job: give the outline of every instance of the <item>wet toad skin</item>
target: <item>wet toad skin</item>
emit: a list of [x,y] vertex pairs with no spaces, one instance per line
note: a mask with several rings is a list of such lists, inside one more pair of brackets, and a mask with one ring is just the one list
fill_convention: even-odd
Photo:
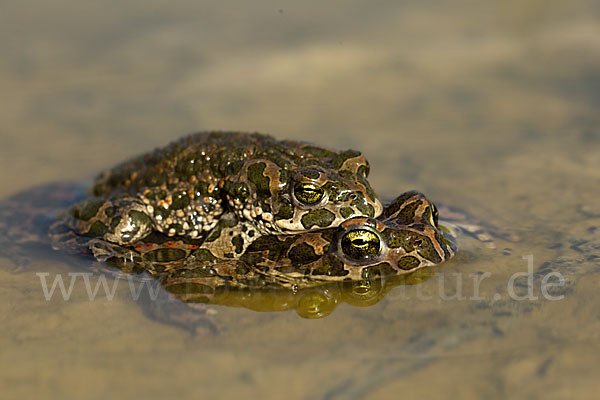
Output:
[[[75,205],[71,210],[72,224],[79,234],[103,238],[111,243],[126,244],[140,240],[155,231],[171,236],[201,239],[207,237],[223,216],[232,211],[245,227],[235,240],[243,243],[237,250],[246,248],[257,236],[264,234],[290,234],[337,226],[344,220],[357,216],[378,217],[383,207],[367,180],[370,165],[360,152],[350,150],[338,152],[295,141],[278,141],[268,135],[231,132],[204,132],[185,137],[162,148],[128,161],[101,174],[92,187],[93,196]],[[241,255],[232,245],[230,253]]]

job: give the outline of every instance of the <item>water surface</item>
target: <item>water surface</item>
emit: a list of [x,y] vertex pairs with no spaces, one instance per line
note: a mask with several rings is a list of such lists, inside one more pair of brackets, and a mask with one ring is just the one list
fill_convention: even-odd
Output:
[[[113,300],[101,295],[90,302],[84,284],[75,284],[69,302],[57,296],[46,302],[37,272],[67,274],[75,269],[49,251],[40,251],[28,269],[15,275],[10,260],[0,258],[0,386],[4,398],[229,398],[236,396],[275,398],[396,398],[401,394],[413,398],[590,398],[599,390],[600,212],[600,8],[596,1],[509,1],[486,5],[477,1],[347,2],[243,2],[219,5],[200,2],[110,1],[95,4],[64,0],[49,2],[7,2],[0,17],[0,119],[0,198],[37,184],[59,180],[87,181],[104,168],[199,129],[258,131],[341,149],[354,148],[364,151],[372,164],[370,180],[382,198],[389,199],[408,189],[421,190],[435,201],[458,207],[492,225],[519,235],[517,243],[499,239],[495,251],[467,238],[457,259],[441,266],[422,284],[395,288],[375,306],[361,308],[342,303],[327,319],[302,319],[294,310],[266,313],[231,307],[215,308],[224,328],[220,335],[200,337],[147,318],[129,295],[127,286],[119,286]],[[544,277],[558,271],[565,281],[544,296],[540,289]],[[514,281],[514,300],[509,294],[509,280],[517,272],[524,273]],[[485,278],[475,294],[473,277]],[[531,259],[531,282],[525,276]]]

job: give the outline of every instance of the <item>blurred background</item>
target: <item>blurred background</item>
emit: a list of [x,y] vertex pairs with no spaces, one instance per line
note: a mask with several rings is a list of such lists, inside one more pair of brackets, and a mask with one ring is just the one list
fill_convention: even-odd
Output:
[[[87,2],[71,0],[3,0],[0,16],[0,193],[2,197],[40,183],[61,180],[89,181],[102,169],[198,130],[256,131],[339,149],[363,150],[372,165],[370,181],[382,198],[389,199],[409,189],[418,189],[437,201],[462,208],[485,222],[521,235],[518,243],[499,242],[499,251],[489,253],[467,247],[468,256],[446,270],[473,273],[492,271],[490,289],[504,284],[512,272],[526,269],[521,255],[534,254],[536,270],[545,265],[569,274],[569,295],[561,302],[515,306],[491,302],[484,306],[454,302],[385,301],[367,310],[341,306],[335,315],[318,321],[300,320],[293,312],[259,317],[252,312],[220,310],[230,327],[225,335],[198,344],[180,330],[147,320],[131,302],[43,302],[35,275],[0,274],[1,349],[0,385],[11,398],[44,394],[49,397],[95,397],[142,394],[147,397],[250,394],[271,397],[291,393],[304,398],[390,397],[402,393],[425,396],[560,398],[571,396],[586,398],[597,389],[598,315],[600,204],[600,2],[590,0],[422,1],[234,1],[228,2],[140,0]],[[432,336],[424,347],[411,347],[415,337]],[[438,283],[433,278],[422,286],[433,291]]]

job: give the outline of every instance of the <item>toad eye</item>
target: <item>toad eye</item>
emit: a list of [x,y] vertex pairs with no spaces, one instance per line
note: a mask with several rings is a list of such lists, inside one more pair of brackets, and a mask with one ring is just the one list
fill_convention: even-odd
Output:
[[316,185],[308,183],[300,183],[295,186],[293,192],[296,199],[301,203],[307,205],[313,205],[319,203],[322,199],[324,195],[324,190]]
[[369,230],[362,229],[358,229],[347,232],[343,237],[341,241],[341,248],[344,254],[353,259],[363,259],[377,255],[380,251],[381,243],[378,235]]

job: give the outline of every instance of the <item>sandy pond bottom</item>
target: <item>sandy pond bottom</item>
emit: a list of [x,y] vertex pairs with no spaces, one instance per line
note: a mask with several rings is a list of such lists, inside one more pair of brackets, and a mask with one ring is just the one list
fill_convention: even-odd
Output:
[[[376,9],[365,3],[327,5],[261,2],[224,8],[191,2],[167,7],[156,1],[129,1],[111,8],[64,0],[52,8],[44,2],[28,9],[11,3],[0,18],[0,42],[4,45],[0,79],[5,84],[0,102],[0,198],[39,183],[65,179],[85,181],[102,169],[200,128],[257,130],[337,148],[364,150],[372,165],[370,180],[382,198],[391,198],[408,189],[421,190],[435,201],[459,207],[487,223],[520,235],[516,243],[498,239],[495,251],[465,237],[457,259],[435,268],[431,277],[417,285],[397,286],[373,307],[357,307],[342,303],[326,319],[303,319],[294,311],[258,312],[236,307],[214,307],[222,327],[219,335],[191,335],[187,330],[148,319],[131,297],[128,285],[118,284],[112,300],[101,292],[90,302],[83,279],[76,280],[68,302],[57,293],[47,302],[38,272],[49,273],[47,280],[81,271],[48,250],[37,251],[29,268],[14,274],[11,261],[0,257],[0,387],[3,398],[229,398],[236,396],[275,398],[526,398],[593,398],[600,388],[598,355],[600,351],[600,127],[598,6],[593,2],[509,1],[495,9],[472,1],[453,2],[452,8],[438,2],[384,2]],[[542,292],[542,282],[565,282]],[[474,280],[482,280],[476,292]]]

